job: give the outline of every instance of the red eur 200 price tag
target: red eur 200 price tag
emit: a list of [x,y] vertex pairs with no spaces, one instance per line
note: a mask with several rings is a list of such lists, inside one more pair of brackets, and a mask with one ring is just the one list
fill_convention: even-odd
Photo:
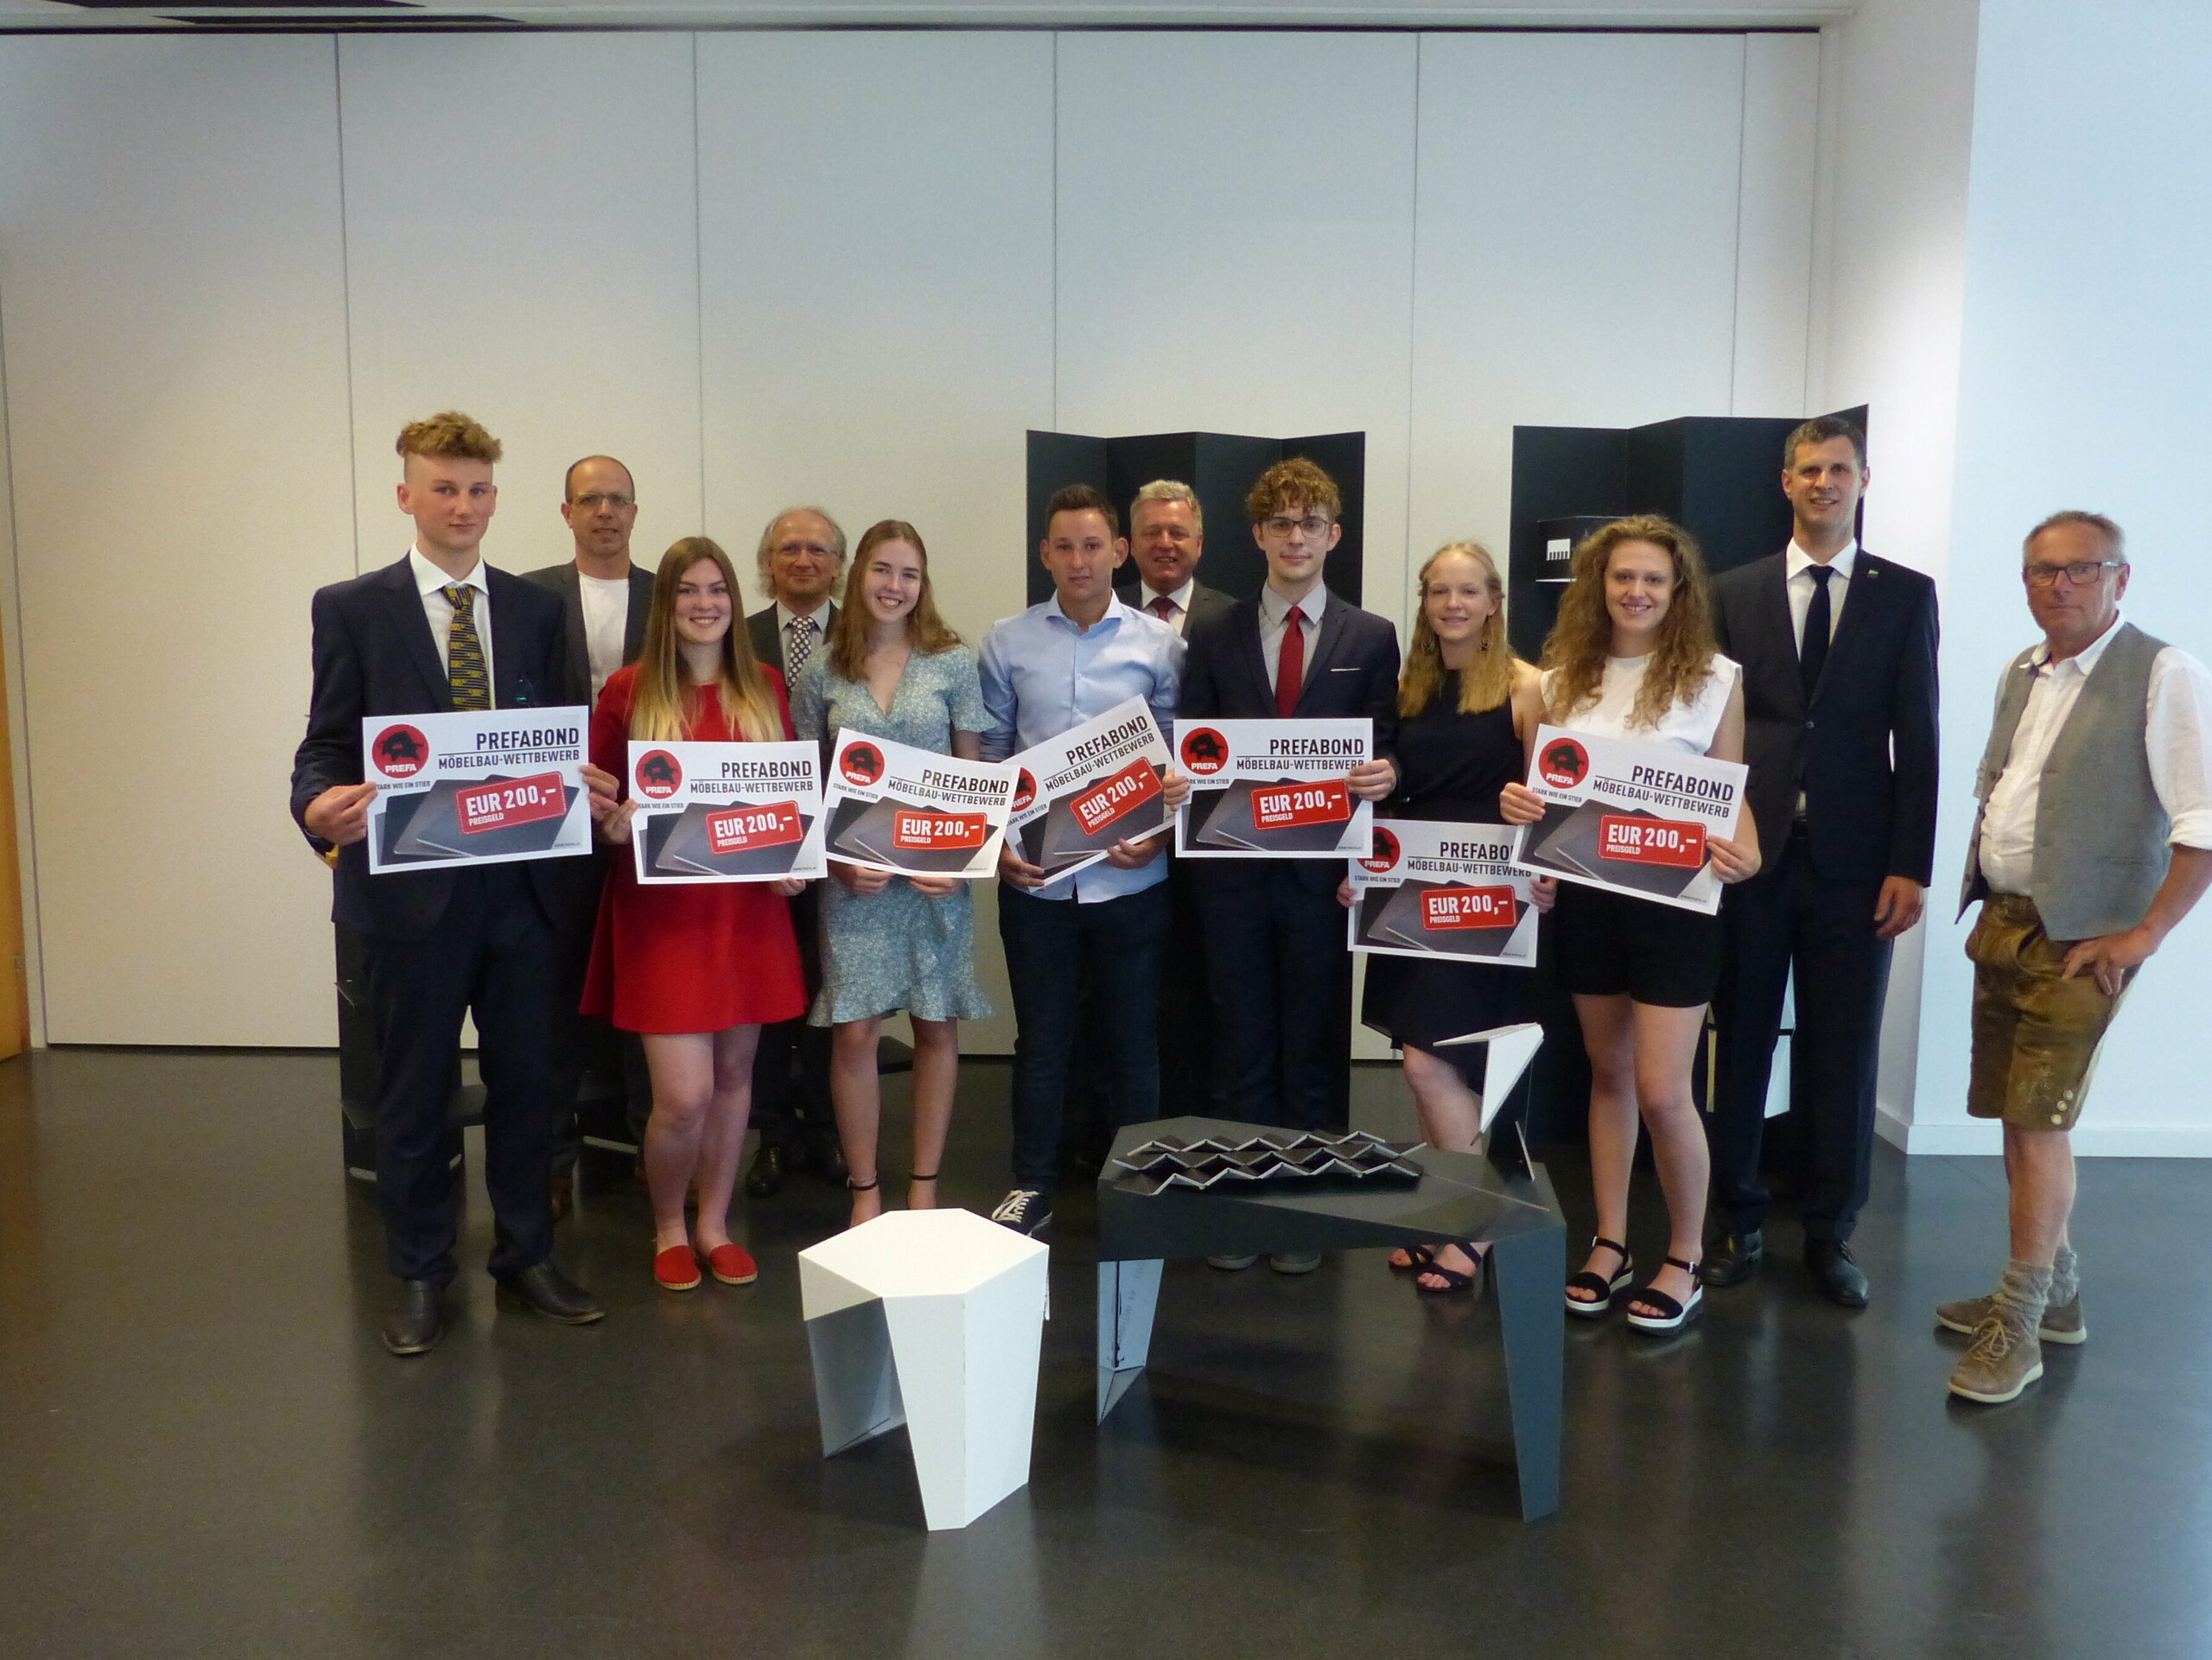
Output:
[[894,849],[906,850],[979,849],[984,844],[988,830],[988,821],[984,814],[937,814],[902,810],[894,814],[892,840]]
[[1509,886],[1479,887],[1441,887],[1422,893],[1422,927],[1426,932],[1512,927],[1516,922],[1514,893]]
[[710,852],[716,855],[732,854],[790,843],[801,840],[804,829],[796,802],[789,801],[727,809],[706,816]]
[[1094,833],[1122,817],[1140,805],[1163,793],[1157,771],[1150,761],[1140,758],[1071,800],[1070,808],[1086,835]]
[[1662,820],[1610,814],[1601,817],[1599,853],[1603,859],[1646,865],[1696,868],[1706,863],[1706,827],[1700,823]]
[[1250,797],[1255,828],[1263,830],[1349,822],[1352,810],[1347,786],[1342,778],[1305,784],[1255,789]]
[[560,773],[550,772],[515,780],[502,780],[462,789],[454,796],[459,828],[463,834],[472,835],[565,816],[568,807]]

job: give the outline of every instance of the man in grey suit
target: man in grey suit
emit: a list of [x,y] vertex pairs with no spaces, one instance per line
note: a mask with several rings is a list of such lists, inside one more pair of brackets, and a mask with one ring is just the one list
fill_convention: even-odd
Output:
[[[524,573],[527,579],[562,596],[566,620],[565,702],[594,706],[608,677],[639,656],[654,586],[654,573],[632,564],[631,541],[638,509],[634,481],[626,466],[613,458],[595,455],[574,462],[566,474],[562,513],[573,538],[574,556],[567,562]],[[587,1069],[623,1083],[629,1129],[639,1147],[651,1105],[650,1086],[639,1038],[577,1014],[596,904],[580,912],[581,933],[562,939],[564,1009],[556,1065],[564,1109],[556,1139],[551,1197],[556,1222],[571,1209],[581,1138],[572,1106]]]
[[1180,480],[1162,480],[1146,484],[1135,497],[1128,514],[1132,561],[1140,580],[1119,589],[1116,596],[1125,604],[1158,618],[1185,638],[1230,610],[1236,601],[1229,595],[1198,583],[1195,576],[1204,548],[1203,514],[1194,490]]
[[[762,1028],[755,1059],[753,1117],[761,1140],[745,1185],[749,1196],[766,1199],[781,1189],[786,1169],[810,1165],[823,1179],[842,1183],[847,1174],[829,1092],[829,1033],[801,1018]],[[754,656],[782,674],[788,689],[823,652],[838,608],[832,597],[845,576],[847,538],[832,518],[817,508],[800,506],[782,512],[766,525],[756,552],[761,587],[774,602],[747,620]],[[810,886],[791,903],[810,1000],[821,984],[816,890]]]

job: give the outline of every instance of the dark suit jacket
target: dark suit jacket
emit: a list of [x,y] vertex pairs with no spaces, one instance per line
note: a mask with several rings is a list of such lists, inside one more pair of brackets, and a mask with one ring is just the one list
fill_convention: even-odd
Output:
[[[782,674],[785,669],[781,641],[779,636],[776,606],[772,601],[767,607],[748,617],[747,624],[750,640],[756,658]],[[826,651],[828,629],[836,614],[836,605],[832,601],[822,622],[823,636],[816,640],[814,650],[817,657]],[[787,693],[796,689],[787,687]]]
[[[1377,758],[1394,757],[1400,653],[1394,626],[1329,592],[1313,652],[1307,661],[1295,715],[1300,718],[1371,718]],[[1261,641],[1257,595],[1232,602],[1228,613],[1190,636],[1177,712],[1182,719],[1274,719],[1278,715]],[[1334,888],[1344,875],[1341,863],[1331,860],[1281,861],[1308,887]],[[1224,862],[1208,867],[1209,874],[1230,869],[1262,870],[1278,862]]]
[[[551,590],[563,597],[567,651],[564,701],[590,706],[594,703],[586,625],[582,614],[578,567],[571,561],[524,573],[525,579]],[[629,595],[621,661],[624,666],[635,662],[639,654],[656,581],[654,573],[633,564],[629,574]]]
[[[327,788],[363,781],[361,722],[364,717],[450,711],[450,690],[407,557],[391,566],[319,590],[313,599],[313,693],[306,734],[296,753],[289,806],[304,833],[306,807]],[[565,685],[566,639],[560,601],[543,587],[488,567],[494,707],[557,706],[572,702]],[[333,920],[368,936],[416,941],[429,935],[446,909],[457,873],[451,869],[368,874],[365,841],[340,849],[335,875]],[[524,867],[547,917],[557,927],[574,926],[575,910],[596,892],[596,861],[569,857],[528,862]]]
[[[1200,583],[1194,583],[1183,635],[1186,642],[1232,612],[1238,602],[1233,596]],[[1116,598],[1131,607],[1140,607],[1141,583],[1132,583],[1116,590]]]
[[1827,880],[1873,883],[1895,874],[1925,885],[1930,881],[1938,791],[1937,608],[1934,583],[1927,576],[1864,552],[1855,559],[1842,611],[1809,708],[1804,697],[1786,589],[1786,553],[1771,556],[1723,574],[1713,582],[1719,646],[1744,666],[1749,795],[1764,855],[1771,865],[1783,846],[1801,789],[1806,797],[1809,850],[1815,873]]

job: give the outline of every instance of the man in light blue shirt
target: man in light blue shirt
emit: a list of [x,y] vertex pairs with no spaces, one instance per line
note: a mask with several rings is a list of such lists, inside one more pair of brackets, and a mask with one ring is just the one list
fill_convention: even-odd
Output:
[[[1013,1087],[1014,1186],[992,1218],[1027,1235],[1048,1223],[1062,1118],[1086,979],[1103,1030],[1111,1034],[1112,1110],[1116,1127],[1158,1116],[1157,1013],[1170,914],[1163,837],[1116,846],[1103,862],[1049,882],[1009,844],[1001,853],[999,917],[1018,1023]],[[994,626],[979,654],[983,698],[990,720],[981,743],[985,760],[1003,760],[1141,696],[1166,736],[1174,716],[1185,646],[1171,627],[1116,601],[1111,580],[1128,552],[1112,504],[1089,486],[1070,486],[1052,497],[1039,557],[1056,582],[1054,598]],[[1170,773],[1166,786],[1170,809],[1179,804],[1188,784]]]

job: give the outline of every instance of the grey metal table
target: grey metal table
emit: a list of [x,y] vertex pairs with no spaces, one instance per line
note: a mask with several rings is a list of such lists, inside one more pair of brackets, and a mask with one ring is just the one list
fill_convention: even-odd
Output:
[[[1417,1183],[1225,1183],[1204,1190],[1173,1186],[1152,1194],[1110,1161],[1098,1183],[1097,1417],[1102,1423],[1146,1365],[1164,1261],[1213,1255],[1359,1249],[1464,1239],[1488,1242],[1498,1296],[1512,1429],[1524,1521],[1552,1514],[1559,1508],[1560,1441],[1563,1367],[1566,1226],[1547,1173],[1540,1164],[1510,1174],[1484,1157],[1423,1148],[1410,1155],[1424,1173]],[[1116,1137],[1116,1159],[1144,1142],[1166,1136],[1242,1138],[1268,1127],[1187,1116],[1132,1126]]]

